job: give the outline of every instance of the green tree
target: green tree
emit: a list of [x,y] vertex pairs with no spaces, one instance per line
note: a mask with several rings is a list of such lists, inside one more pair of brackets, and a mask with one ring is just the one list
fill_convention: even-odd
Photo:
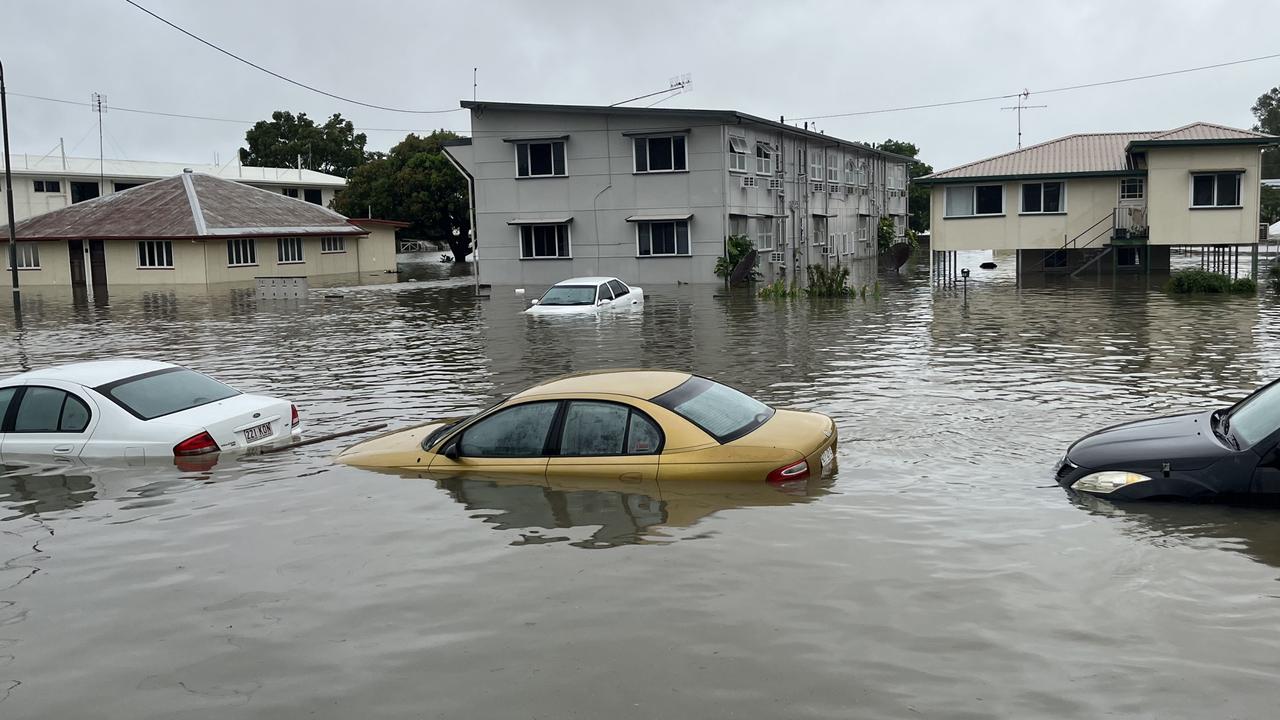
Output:
[[470,252],[470,221],[466,180],[451,164],[441,151],[442,143],[460,138],[450,131],[440,130],[424,137],[412,133],[384,155],[380,153],[352,173],[345,188],[335,196],[335,210],[350,217],[374,217],[411,223],[406,232],[417,238],[448,243],[456,262],[462,262]]
[[365,133],[356,133],[352,122],[335,113],[322,125],[318,125],[304,113],[293,114],[287,111],[274,111],[270,121],[259,121],[246,134],[247,148],[239,149],[240,159],[243,164],[271,167],[296,167],[300,161],[303,168],[346,177],[368,159],[365,149],[367,139]]
[[1280,188],[1275,187],[1263,186],[1261,193],[1261,211],[1260,213],[1261,221],[1269,224],[1280,223]]
[[[1277,86],[1260,96],[1251,109],[1258,122],[1253,129],[1259,132],[1280,136],[1280,86]],[[1280,148],[1272,147],[1263,150],[1262,169],[1262,175],[1263,179],[1280,178]]]
[[[910,184],[908,195],[909,228],[917,232],[923,232],[929,228],[930,218],[930,191],[928,187]],[[889,139],[875,146],[884,151],[913,158],[918,157],[919,149],[913,143]],[[932,173],[933,167],[919,160],[914,160],[907,166],[910,180]]]

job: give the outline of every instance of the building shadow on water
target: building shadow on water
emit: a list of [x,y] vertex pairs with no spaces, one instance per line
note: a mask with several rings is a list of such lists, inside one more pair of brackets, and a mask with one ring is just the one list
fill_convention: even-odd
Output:
[[[829,493],[833,479],[830,475],[779,488],[761,482],[739,483],[685,481],[661,486],[653,481],[598,480],[589,478],[530,475],[466,475],[436,476],[429,473],[394,473],[409,478],[429,480],[495,530],[519,532],[520,537],[510,544],[518,546],[563,543],[583,549],[600,549],[639,544],[669,543],[681,539],[667,531],[691,528],[712,515],[729,509],[779,507],[811,502]],[[582,532],[560,535],[557,531],[594,527],[585,538]]]

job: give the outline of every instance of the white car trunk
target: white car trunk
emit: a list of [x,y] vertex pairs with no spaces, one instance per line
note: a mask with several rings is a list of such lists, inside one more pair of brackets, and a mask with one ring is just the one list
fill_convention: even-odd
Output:
[[271,443],[290,437],[292,429],[291,422],[291,404],[286,401],[258,395],[242,394],[203,405],[159,418],[149,422],[197,427],[207,431],[224,451]]

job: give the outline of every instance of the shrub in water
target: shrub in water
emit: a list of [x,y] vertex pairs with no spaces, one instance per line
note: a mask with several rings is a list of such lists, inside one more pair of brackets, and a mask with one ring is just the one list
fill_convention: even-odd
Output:
[[1234,279],[1224,274],[1211,272],[1199,269],[1185,269],[1173,273],[1166,287],[1171,292],[1183,294],[1202,293],[1251,293],[1256,292],[1256,284],[1253,280],[1246,278]]

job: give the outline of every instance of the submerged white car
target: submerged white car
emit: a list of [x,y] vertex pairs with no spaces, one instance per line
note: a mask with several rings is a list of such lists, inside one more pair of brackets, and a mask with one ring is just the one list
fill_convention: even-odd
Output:
[[552,286],[541,298],[531,301],[531,307],[524,312],[531,314],[556,314],[588,312],[593,313],[605,310],[629,308],[642,305],[644,300],[642,288],[628,286],[619,279],[611,277],[580,277],[566,280]]
[[292,438],[302,432],[296,406],[285,400],[244,393],[187,368],[163,362],[140,360],[112,360],[69,364],[20,374],[0,381],[0,460],[26,455],[142,460],[153,458],[181,458],[265,445]]

